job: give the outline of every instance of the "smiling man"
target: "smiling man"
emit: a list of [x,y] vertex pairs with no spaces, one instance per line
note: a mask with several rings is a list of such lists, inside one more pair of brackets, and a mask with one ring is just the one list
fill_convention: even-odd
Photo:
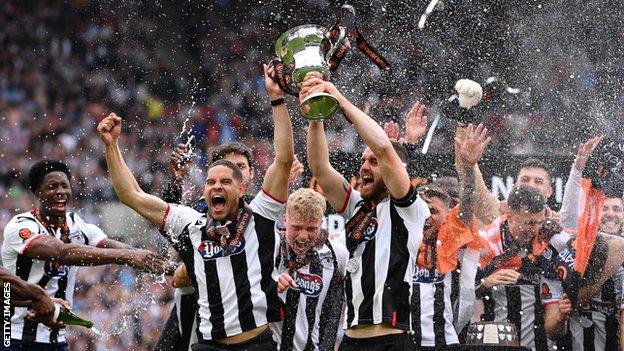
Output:
[[321,228],[327,203],[322,195],[309,188],[301,188],[291,194],[288,199],[282,234],[281,252],[278,267],[280,274],[278,282],[278,291],[285,302],[285,318],[283,322],[273,324],[274,336],[282,350],[328,350],[333,348],[335,342],[342,303],[344,299],[343,283],[348,252],[343,245],[327,240],[327,234]]
[[[108,238],[97,226],[85,223],[76,213],[67,211],[72,197],[70,169],[63,162],[55,160],[42,160],[31,167],[28,176],[29,187],[36,197],[39,205],[31,211],[15,215],[4,229],[4,239],[2,247],[3,265],[13,274],[25,281],[42,287],[50,297],[62,298],[72,304],[77,266],[83,266],[109,264],[126,264],[136,268],[162,274],[167,268],[167,262],[161,257],[148,251],[135,249],[127,245]],[[64,328],[52,328],[29,319],[27,307],[14,307],[11,314],[11,345],[7,350],[67,350]]]
[[624,236],[624,199],[619,196],[615,197],[608,197],[603,204],[601,224],[601,231],[605,233],[610,234],[621,236]]
[[[276,347],[267,323],[279,321],[282,304],[277,292],[275,261],[279,248],[279,240],[274,229],[275,221],[283,209],[287,194],[289,173],[294,159],[292,129],[290,118],[283,99],[272,100],[274,126],[275,159],[266,172],[261,190],[248,206],[241,200],[245,191],[241,169],[235,164],[226,160],[220,160],[211,164],[207,171],[206,183],[203,194],[207,202],[207,213],[200,213],[189,207],[166,203],[162,199],[143,192],[125,163],[119,147],[122,119],[112,113],[99,124],[98,131],[105,145],[106,158],[113,185],[120,200],[159,228],[180,254],[196,292],[199,309],[199,321],[196,333],[198,340],[191,348],[196,351],[209,350],[272,350]],[[265,85],[275,84],[268,76],[269,67],[265,66]]]
[[413,350],[413,342],[409,333],[412,329],[410,311],[411,285],[417,253],[423,237],[423,225],[430,213],[426,204],[411,185],[406,168],[407,154],[402,144],[391,142],[379,124],[347,100],[331,83],[313,77],[303,83],[300,100],[315,92],[327,92],[337,99],[345,116],[353,125],[367,147],[362,154],[360,172],[361,186],[356,190],[352,188],[344,177],[331,166],[323,122],[311,122],[307,140],[308,161],[313,175],[323,190],[326,199],[348,221],[345,226],[347,247],[349,254],[345,283],[346,299],[346,322],[347,328],[339,350]]

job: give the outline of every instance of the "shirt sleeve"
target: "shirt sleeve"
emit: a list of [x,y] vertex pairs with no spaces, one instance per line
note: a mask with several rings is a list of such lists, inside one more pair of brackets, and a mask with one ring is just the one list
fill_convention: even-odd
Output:
[[358,205],[362,199],[362,198],[359,192],[351,187],[350,187],[348,192],[345,198],[342,208],[336,210],[341,215],[348,221],[355,213]]
[[[166,238],[176,240],[182,233],[187,226],[195,223],[199,225],[203,224],[202,221],[202,214],[189,207],[170,203],[163,219],[164,224],[161,232]],[[203,220],[205,223],[205,218]]]
[[285,203],[278,200],[267,193],[262,189],[254,198],[249,205],[253,211],[270,220],[276,221],[283,212],[285,208]]
[[542,305],[545,306],[554,303],[558,303],[563,297],[563,289],[561,284],[559,281],[546,278],[542,276],[541,283],[541,295]]
[[3,251],[13,254],[23,254],[28,248],[30,244],[42,236],[39,232],[39,225],[34,221],[26,219],[22,220],[17,219],[17,221],[10,223],[5,227],[4,232]]
[[416,225],[420,227],[424,226],[424,222],[430,215],[429,207],[419,195],[415,188],[411,187],[409,193],[403,198],[398,200],[393,198],[391,200],[401,218],[412,225]]
[[344,245],[341,244],[336,242],[332,242],[332,245],[335,253],[338,266],[338,270],[343,277],[346,273],[346,263],[348,259],[349,255],[349,253],[347,249]]
[[87,231],[84,234],[87,236],[88,240],[88,244],[91,246],[97,246],[104,240],[108,238],[108,236],[97,226],[93,224],[86,224]]
[[560,212],[561,218],[561,224],[564,229],[566,228],[573,229],[577,228],[581,190],[581,184],[582,176],[581,172],[577,170],[575,166],[573,165],[570,172],[569,177],[566,183]]

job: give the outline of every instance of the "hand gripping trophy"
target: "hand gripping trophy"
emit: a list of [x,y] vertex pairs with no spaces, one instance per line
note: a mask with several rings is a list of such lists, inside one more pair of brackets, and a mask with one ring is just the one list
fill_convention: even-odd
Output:
[[[372,60],[381,69],[389,69],[389,64],[361,35],[354,20],[353,30],[349,31],[345,26],[341,26],[344,17],[349,14],[355,17],[355,9],[350,5],[344,4],[341,9],[336,23],[329,30],[319,25],[308,24],[295,27],[282,34],[278,39],[275,45],[274,74],[273,78],[284,92],[294,95],[299,93],[301,84],[308,73],[316,72],[325,80],[329,80],[332,72],[336,69],[350,48],[349,36],[354,36],[359,49]],[[338,101],[328,93],[314,93],[301,102],[301,113],[309,120],[321,120],[331,117],[338,108]]]

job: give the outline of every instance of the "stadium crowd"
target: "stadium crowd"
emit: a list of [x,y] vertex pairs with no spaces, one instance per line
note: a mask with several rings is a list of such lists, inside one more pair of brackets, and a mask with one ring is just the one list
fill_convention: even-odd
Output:
[[[197,166],[191,174],[191,183],[197,186],[204,181],[203,171],[214,146],[238,139],[252,149],[258,172],[263,175],[273,158],[271,109],[265,98],[263,73],[260,64],[271,57],[273,40],[285,29],[308,21],[306,16],[331,24],[335,11],[324,1],[299,1],[300,9],[289,14],[274,3],[221,1],[208,5],[190,2],[172,24],[162,25],[158,7],[133,1],[114,1],[108,5],[88,1],[49,1],[43,3],[10,1],[0,7],[0,149],[0,229],[16,214],[31,209],[34,203],[24,177],[33,163],[45,157],[66,161],[73,173],[73,205],[88,223],[100,223],[99,204],[116,201],[95,127],[111,111],[116,111],[125,118],[124,148],[128,149],[125,160],[146,192],[160,194],[168,180],[167,163],[185,119],[198,141]],[[599,132],[613,132],[624,125],[624,96],[615,89],[624,85],[624,56],[618,46],[600,37],[621,37],[623,33],[610,31],[618,17],[601,13],[602,26],[591,25],[591,18],[573,15],[579,24],[589,29],[548,52],[538,51],[548,39],[531,31],[532,23],[512,18],[533,18],[540,29],[548,23],[536,19],[540,12],[532,8],[505,9],[487,16],[470,6],[449,2],[445,5],[455,10],[456,19],[447,22],[442,8],[430,17],[430,32],[417,32],[412,23],[400,18],[401,8],[419,14],[424,8],[401,3],[387,13],[361,10],[360,29],[381,48],[388,47],[388,58],[397,65],[392,77],[382,77],[354,50],[335,77],[338,87],[356,87],[348,95],[380,122],[402,119],[418,96],[435,104],[448,96],[457,77],[469,74],[481,78],[505,74],[506,83],[521,90],[517,95],[495,90],[501,97],[485,107],[484,118],[493,138],[488,152],[523,154],[571,154],[574,145]],[[69,344],[86,345],[83,350],[151,350],[171,309],[172,295],[168,280],[157,281],[128,267],[106,266],[78,270],[74,311],[94,321],[105,337],[81,330],[70,330]],[[333,119],[326,131],[331,149],[359,153],[361,143],[343,118]],[[451,152],[453,128],[443,119],[433,142],[432,152]],[[477,38],[462,44],[461,25],[482,19],[477,34],[494,33],[493,39]],[[539,11],[551,22],[564,23],[555,1]],[[304,120],[292,112],[296,141],[305,140]],[[541,60],[549,62],[538,71],[529,71],[528,65]],[[457,68],[447,61],[476,62],[468,68]],[[162,38],[173,27],[179,30],[171,43]],[[566,47],[579,48],[574,61],[566,56]],[[374,24],[388,24],[385,33],[374,33]],[[163,239],[146,248],[163,252]],[[121,240],[135,246],[140,242],[128,235]],[[581,4],[579,14],[590,10],[589,4]],[[303,153],[306,149],[296,143],[295,152]],[[250,191],[257,192],[261,177]],[[484,4],[490,10],[495,2]],[[552,132],[564,124],[563,131]],[[478,50],[497,52],[488,55]],[[413,39],[405,46],[405,37]]]

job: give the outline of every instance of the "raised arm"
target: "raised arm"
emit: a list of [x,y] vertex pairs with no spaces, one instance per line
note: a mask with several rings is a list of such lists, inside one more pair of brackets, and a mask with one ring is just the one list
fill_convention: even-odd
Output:
[[112,180],[113,186],[120,201],[131,208],[154,225],[161,227],[168,207],[167,203],[158,197],[148,194],[142,191],[133,175],[126,164],[119,148],[118,142],[121,130],[122,119],[112,112],[109,116],[102,120],[98,126],[98,132],[105,145],[105,154],[110,175]]
[[345,116],[354,126],[357,132],[376,157],[386,186],[391,196],[396,199],[404,198],[408,193],[411,185],[405,164],[401,161],[392,144],[381,126],[375,121],[345,98],[336,88],[331,82],[324,81],[318,78],[311,78],[303,83],[302,90],[300,94],[300,98],[304,98],[309,94],[317,92],[327,92],[336,98]]
[[[494,221],[497,217],[501,215],[500,202],[495,195],[490,192],[485,183],[478,164],[474,164],[472,168],[472,173],[474,181],[474,198],[473,200],[476,205],[474,207],[474,213],[480,223],[486,225]],[[462,161],[456,153],[455,158],[455,164],[460,182],[467,183],[466,174],[466,167],[462,166]],[[467,128],[459,125],[456,130],[455,139],[462,141],[466,138]]]
[[459,138],[455,138],[455,152],[456,158],[462,161],[457,165],[462,168],[457,170],[458,174],[462,173],[464,177],[460,177],[461,192],[460,193],[459,214],[460,218],[466,225],[471,225],[475,207],[475,199],[476,195],[474,170],[485,149],[492,139],[487,136],[487,129],[481,123],[475,128],[471,123],[467,129],[466,135],[464,140],[460,140]]
[[324,195],[333,208],[340,212],[343,208],[350,188],[350,186],[346,179],[337,171],[332,166],[330,162],[327,142],[323,122],[310,122],[307,137],[307,148],[308,164],[314,177],[323,191]]
[[[271,77],[273,68],[264,64],[264,71],[265,87],[267,92],[267,96],[271,102],[272,108],[274,127],[274,134],[273,138],[275,157],[273,162],[269,167],[264,177],[262,188],[263,190],[279,200],[285,201],[288,194],[288,184],[291,167],[294,160],[294,145],[292,127],[291,121],[286,104],[283,101],[284,93],[280,90],[279,86]],[[281,104],[276,105],[272,102],[281,99]]]

